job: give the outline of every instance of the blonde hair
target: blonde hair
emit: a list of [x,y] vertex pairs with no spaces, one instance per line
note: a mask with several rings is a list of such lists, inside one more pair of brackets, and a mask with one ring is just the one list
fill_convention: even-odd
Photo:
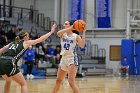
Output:
[[27,35],[27,32],[21,31],[19,34],[19,39],[23,39],[23,37]]
[[19,43],[20,39],[18,35],[15,39],[15,42],[18,43]]
[[27,33],[28,32],[21,31],[17,37],[16,35],[15,42],[18,43],[19,43],[20,40],[24,38],[25,35],[26,37]]

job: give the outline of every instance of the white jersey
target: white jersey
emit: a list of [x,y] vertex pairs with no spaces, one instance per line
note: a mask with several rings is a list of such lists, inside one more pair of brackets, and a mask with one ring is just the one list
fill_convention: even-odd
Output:
[[67,35],[67,33],[64,33],[61,39],[61,53],[59,53],[63,56],[67,56],[65,55],[70,56],[77,56],[76,52],[76,48],[77,40],[76,42],[77,34],[74,33],[70,36]]

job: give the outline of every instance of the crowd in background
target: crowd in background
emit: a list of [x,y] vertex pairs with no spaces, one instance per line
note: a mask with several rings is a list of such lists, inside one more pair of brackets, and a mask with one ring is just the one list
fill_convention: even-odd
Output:
[[[35,52],[33,53],[29,53],[33,51],[30,51],[30,48],[26,51],[22,58],[23,59],[23,63],[25,63],[29,69],[28,68],[27,74],[31,74],[31,70],[33,65],[36,65],[37,67],[38,63],[43,62],[47,62],[51,64],[52,64],[52,68],[57,68],[60,61],[60,52],[61,48],[60,45],[49,45],[51,44],[47,45],[49,44],[45,41],[43,42],[38,44],[34,46],[33,45],[31,49]],[[10,30],[6,32],[7,31],[3,31],[5,30],[1,28],[0,31],[0,48],[1,48],[6,45],[10,42],[15,40],[16,36],[18,35],[21,30],[22,32],[22,28],[19,28],[15,26],[12,26]],[[41,36],[40,35],[39,33],[34,34],[31,32],[29,32],[30,39],[35,39]],[[29,64],[30,61],[30,63],[32,62],[33,64]]]

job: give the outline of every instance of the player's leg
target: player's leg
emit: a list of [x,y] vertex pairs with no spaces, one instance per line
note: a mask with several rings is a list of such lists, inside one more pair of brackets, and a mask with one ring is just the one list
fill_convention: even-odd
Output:
[[28,61],[26,62],[27,68],[26,72],[27,70],[27,78],[29,78],[29,75],[30,65]]
[[30,78],[34,78],[33,74],[32,73],[33,66],[33,62],[30,62],[30,71],[29,69]]
[[7,75],[3,75],[1,76],[5,79],[4,92],[5,93],[10,93],[10,89],[11,83],[12,82],[11,77],[10,79]]
[[55,85],[53,89],[52,93],[57,93],[59,89],[61,84],[67,73],[67,72],[63,70],[59,67],[57,74],[56,84]]
[[23,74],[20,72],[16,74],[10,77],[10,78],[18,83],[21,87],[21,93],[28,93],[27,90],[27,84],[25,79],[24,78]]
[[74,93],[79,93],[79,89],[75,83],[75,78],[77,73],[77,69],[75,65],[74,64],[70,64],[72,65],[69,65],[68,70],[68,81]]

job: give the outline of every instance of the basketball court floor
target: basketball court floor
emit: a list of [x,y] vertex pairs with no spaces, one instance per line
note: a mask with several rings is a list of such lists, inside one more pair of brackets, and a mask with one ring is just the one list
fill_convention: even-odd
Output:
[[[127,77],[113,76],[86,76],[82,78],[76,78],[76,82],[80,89],[80,92],[78,93],[140,93],[140,76],[131,76]],[[33,79],[25,79],[27,80],[28,88],[29,93],[51,93],[52,90],[55,83],[56,77],[36,77]],[[59,92],[57,93],[73,93],[68,83],[67,78],[63,81],[63,82]],[[14,82],[12,82],[11,93],[20,93],[20,89],[19,85],[18,85]],[[3,93],[3,89],[4,81],[1,77],[0,79],[0,93]]]

